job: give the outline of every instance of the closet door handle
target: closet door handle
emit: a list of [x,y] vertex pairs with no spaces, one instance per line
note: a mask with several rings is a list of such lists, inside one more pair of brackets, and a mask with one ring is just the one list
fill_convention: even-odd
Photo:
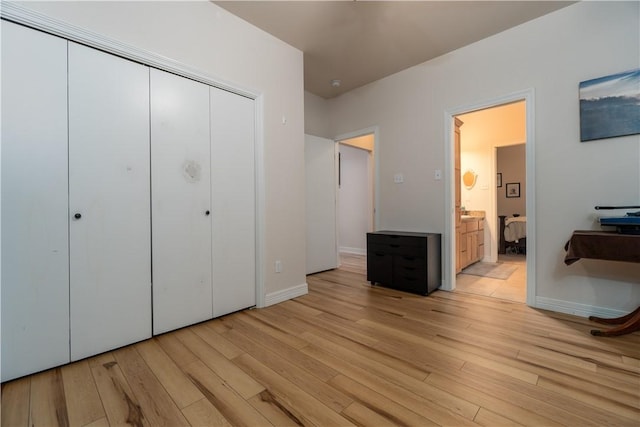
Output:
[[210,215],[210,211],[208,209],[206,212],[205,210],[205,215],[208,216]]
[[79,213],[76,213],[74,216],[75,219],[79,219],[83,216]]

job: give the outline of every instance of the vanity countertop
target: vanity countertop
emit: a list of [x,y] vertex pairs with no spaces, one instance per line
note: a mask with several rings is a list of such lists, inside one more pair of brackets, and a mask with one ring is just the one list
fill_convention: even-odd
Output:
[[470,221],[474,220],[483,219],[485,218],[485,211],[464,211],[464,213],[461,217],[461,221]]

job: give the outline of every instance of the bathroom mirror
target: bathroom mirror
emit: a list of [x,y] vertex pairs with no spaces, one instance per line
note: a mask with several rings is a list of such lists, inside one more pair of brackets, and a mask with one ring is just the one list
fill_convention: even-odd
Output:
[[477,179],[477,175],[472,169],[468,169],[462,176],[462,181],[465,187],[469,190],[473,188],[475,184]]

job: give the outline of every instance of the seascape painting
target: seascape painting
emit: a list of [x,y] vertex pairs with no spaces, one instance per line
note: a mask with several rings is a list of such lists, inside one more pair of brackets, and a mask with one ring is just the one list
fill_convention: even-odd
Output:
[[629,71],[581,82],[579,86],[580,106],[580,125],[581,141],[587,141],[636,134],[640,134],[640,69]]

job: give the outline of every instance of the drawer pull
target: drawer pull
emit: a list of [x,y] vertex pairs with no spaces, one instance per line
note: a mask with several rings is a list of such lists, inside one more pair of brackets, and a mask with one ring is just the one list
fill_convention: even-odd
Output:
[[405,260],[409,261],[413,261],[417,258],[413,257],[406,257],[406,256],[402,258]]
[[398,248],[401,246],[396,244],[395,244],[391,244],[389,245],[393,248]]
[[416,269],[412,267],[404,267],[405,270],[409,271],[413,271]]

